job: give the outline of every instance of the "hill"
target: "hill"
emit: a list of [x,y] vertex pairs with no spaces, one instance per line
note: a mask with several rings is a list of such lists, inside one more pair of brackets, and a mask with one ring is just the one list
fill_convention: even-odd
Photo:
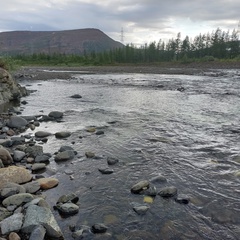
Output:
[[101,52],[112,49],[120,48],[125,46],[119,42],[115,41],[101,31],[97,29],[92,29],[87,29],[68,30],[60,31],[20,31],[0,32],[0,55],[12,55],[23,54],[27,55],[43,53],[48,54],[60,53],[63,54],[76,54],[81,55],[85,53],[96,52]]

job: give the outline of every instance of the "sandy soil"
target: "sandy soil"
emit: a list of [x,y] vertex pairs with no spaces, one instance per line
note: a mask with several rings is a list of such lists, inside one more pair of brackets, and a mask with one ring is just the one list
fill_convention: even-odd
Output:
[[65,66],[57,67],[23,67],[14,73],[15,78],[18,79],[24,78],[25,79],[41,80],[54,79],[70,79],[74,72],[79,71],[85,73],[93,74],[102,73],[141,73],[164,74],[180,74],[197,75],[201,75],[205,72],[217,72],[221,71],[225,69],[240,69],[240,62],[209,62],[207,63],[192,63],[188,64],[174,63],[163,63],[152,65],[129,65],[107,66],[89,66],[69,67]]

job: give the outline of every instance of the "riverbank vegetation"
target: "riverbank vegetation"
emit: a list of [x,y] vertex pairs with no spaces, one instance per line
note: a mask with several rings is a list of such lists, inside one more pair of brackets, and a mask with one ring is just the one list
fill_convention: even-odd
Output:
[[3,57],[0,61],[0,66],[3,64],[4,68],[11,69],[17,66],[30,65],[46,65],[50,66],[54,65],[65,66],[94,65],[103,65],[126,64],[132,63],[133,64],[145,64],[163,62],[187,63],[198,62],[227,61],[240,61],[240,43],[238,33],[236,30],[226,32],[219,28],[211,33],[204,34],[200,34],[193,39],[190,39],[187,35],[184,39],[179,32],[175,38],[170,39],[166,42],[160,39],[158,43],[154,42],[137,47],[132,44],[127,44],[125,47],[99,53],[95,53],[94,49],[90,52],[85,52],[81,55],[70,55],[55,53],[50,55],[43,53],[28,55],[18,55]]

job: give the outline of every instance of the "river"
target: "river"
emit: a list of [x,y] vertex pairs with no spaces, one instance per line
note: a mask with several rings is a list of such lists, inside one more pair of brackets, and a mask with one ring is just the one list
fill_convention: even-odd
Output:
[[[72,146],[78,153],[74,160],[58,164],[52,159],[44,175],[51,175],[59,179],[60,183],[57,187],[46,192],[47,199],[53,206],[62,194],[76,192],[80,199],[80,210],[78,214],[64,219],[56,212],[53,212],[64,233],[65,239],[72,239],[68,226],[72,224],[93,226],[96,222],[104,223],[108,228],[108,232],[113,240],[138,239],[210,239],[239,239],[240,233],[240,95],[240,75],[234,70],[227,70],[221,75],[214,75],[207,73],[201,76],[187,75],[143,74],[96,74],[74,73],[74,78],[70,80],[25,81],[20,83],[35,91],[30,96],[23,98],[29,103],[23,108],[22,115],[30,115],[47,114],[54,110],[64,112],[63,121],[56,123],[51,122],[43,123],[35,130],[43,130],[53,132],[69,130],[73,134],[66,140],[58,140],[52,135],[44,146],[44,151],[53,154],[63,145]],[[172,198],[166,199],[157,195],[151,203],[146,203],[150,207],[145,215],[138,215],[132,208],[133,203],[143,204],[144,196],[132,194],[130,190],[133,185],[142,180],[148,180],[160,174],[166,178],[168,182],[155,184],[158,191],[164,186],[175,186],[178,190],[178,194],[188,196],[190,200],[189,204],[179,204]],[[107,156],[118,159],[119,163],[111,167],[114,172],[109,175],[101,174],[97,169],[107,167]],[[85,131],[90,127],[105,131],[101,136]],[[85,158],[86,151],[94,152],[97,157],[93,159]],[[70,98],[74,94],[79,94],[83,97],[79,99]]]

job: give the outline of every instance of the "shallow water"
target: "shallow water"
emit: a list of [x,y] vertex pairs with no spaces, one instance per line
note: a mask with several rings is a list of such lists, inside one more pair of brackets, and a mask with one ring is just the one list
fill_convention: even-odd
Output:
[[[68,218],[62,218],[55,212],[56,218],[63,230],[66,239],[71,239],[68,224],[90,225],[99,222],[105,223],[108,227],[108,232],[112,234],[112,239],[239,239],[240,229],[240,177],[236,176],[240,169],[240,163],[234,160],[240,155],[240,123],[239,119],[240,107],[240,76],[233,71],[229,71],[220,77],[177,75],[143,74],[74,74],[74,80],[58,80],[23,82],[29,89],[38,90],[24,99],[28,102],[21,115],[30,115],[47,114],[52,110],[64,111],[63,123],[43,123],[35,130],[46,130],[53,133],[64,130],[71,131],[72,135],[66,140],[57,140],[52,136],[44,147],[45,152],[55,153],[63,145],[70,145],[79,153],[73,161],[57,164],[52,160],[45,175],[52,174],[60,180],[59,186],[46,192],[48,199],[53,206],[59,197],[72,191],[77,192],[80,198],[80,210],[78,214]],[[138,216],[132,209],[132,202],[143,203],[144,196],[131,194],[130,189],[136,183],[144,179],[148,180],[160,174],[167,178],[167,182],[155,185],[158,191],[165,186],[176,186],[179,194],[190,196],[190,203],[186,205],[179,204],[172,199],[164,199],[157,195],[145,216]],[[107,157],[119,158],[119,163],[113,167],[114,173],[110,175],[102,175],[97,169],[107,167]],[[104,135],[85,132],[91,126],[104,130]],[[89,150],[97,155],[98,159],[86,159],[85,154]],[[68,169],[72,171],[73,180],[64,172]],[[82,95],[81,99],[69,98],[74,94]],[[184,87],[184,92],[177,91],[179,87]]]

